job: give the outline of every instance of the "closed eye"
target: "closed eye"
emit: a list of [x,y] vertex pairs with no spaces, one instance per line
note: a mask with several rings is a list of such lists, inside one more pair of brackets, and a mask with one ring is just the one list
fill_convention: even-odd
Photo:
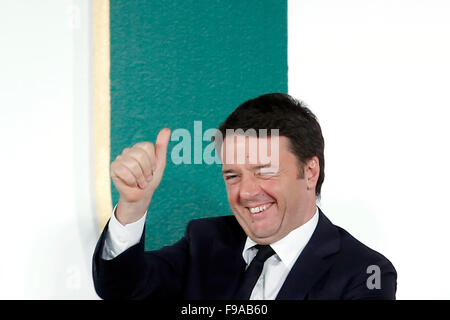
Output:
[[264,175],[273,175],[277,173],[278,172],[272,171],[261,171],[257,174]]
[[267,168],[266,168],[259,170],[257,173],[259,176],[268,177],[277,175],[279,172],[278,170],[270,170]]

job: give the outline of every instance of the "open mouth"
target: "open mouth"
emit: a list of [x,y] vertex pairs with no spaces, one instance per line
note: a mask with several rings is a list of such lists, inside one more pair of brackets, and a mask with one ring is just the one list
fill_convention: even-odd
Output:
[[253,207],[247,207],[252,217],[261,217],[268,211],[271,206],[272,208],[273,203],[266,203],[261,205]]

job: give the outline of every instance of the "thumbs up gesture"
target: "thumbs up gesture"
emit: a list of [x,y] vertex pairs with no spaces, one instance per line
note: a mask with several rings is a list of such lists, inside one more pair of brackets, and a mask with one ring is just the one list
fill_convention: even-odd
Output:
[[116,217],[119,222],[124,225],[137,221],[144,215],[150,204],[153,194],[159,185],[162,179],[166,164],[167,152],[171,131],[167,128],[163,128],[158,135],[155,144],[148,142],[141,142],[136,144],[130,148],[125,148],[120,155],[118,155],[111,165],[111,176],[114,184],[119,193],[119,200],[116,212]]

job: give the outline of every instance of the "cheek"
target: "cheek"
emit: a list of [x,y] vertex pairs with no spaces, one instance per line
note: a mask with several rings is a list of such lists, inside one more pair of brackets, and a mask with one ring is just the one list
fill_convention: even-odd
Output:
[[292,180],[284,179],[275,180],[265,181],[262,187],[265,192],[276,201],[278,208],[278,213],[283,215],[287,208],[297,201],[297,196],[299,188],[298,182]]
[[229,203],[234,206],[236,204],[239,202],[239,188],[235,185],[226,185],[226,190]]
[[288,182],[284,191],[286,204],[288,206],[291,208],[295,208],[305,201],[304,196],[305,192],[303,191],[306,190],[306,185],[304,181],[305,180],[293,180]]
[[277,202],[279,201],[280,197],[281,194],[282,196],[282,190],[280,182],[275,180],[266,180],[261,183],[261,188],[267,195],[271,197]]

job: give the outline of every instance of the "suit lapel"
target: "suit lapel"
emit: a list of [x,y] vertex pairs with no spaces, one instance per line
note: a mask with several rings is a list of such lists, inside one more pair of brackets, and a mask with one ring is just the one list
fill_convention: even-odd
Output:
[[319,208],[319,220],[316,228],[310,240],[300,255],[287,277],[276,298],[277,300],[298,299],[305,299],[308,293],[313,286],[325,273],[331,266],[333,262],[332,255],[340,250],[340,237],[337,229],[326,217]]
[[209,293],[207,299],[232,299],[234,293],[238,286],[241,274],[245,269],[246,264],[242,256],[242,252],[245,244],[246,235],[233,216],[223,237],[217,238],[213,241],[211,254],[208,260],[210,263],[208,270],[208,286],[205,290]]

